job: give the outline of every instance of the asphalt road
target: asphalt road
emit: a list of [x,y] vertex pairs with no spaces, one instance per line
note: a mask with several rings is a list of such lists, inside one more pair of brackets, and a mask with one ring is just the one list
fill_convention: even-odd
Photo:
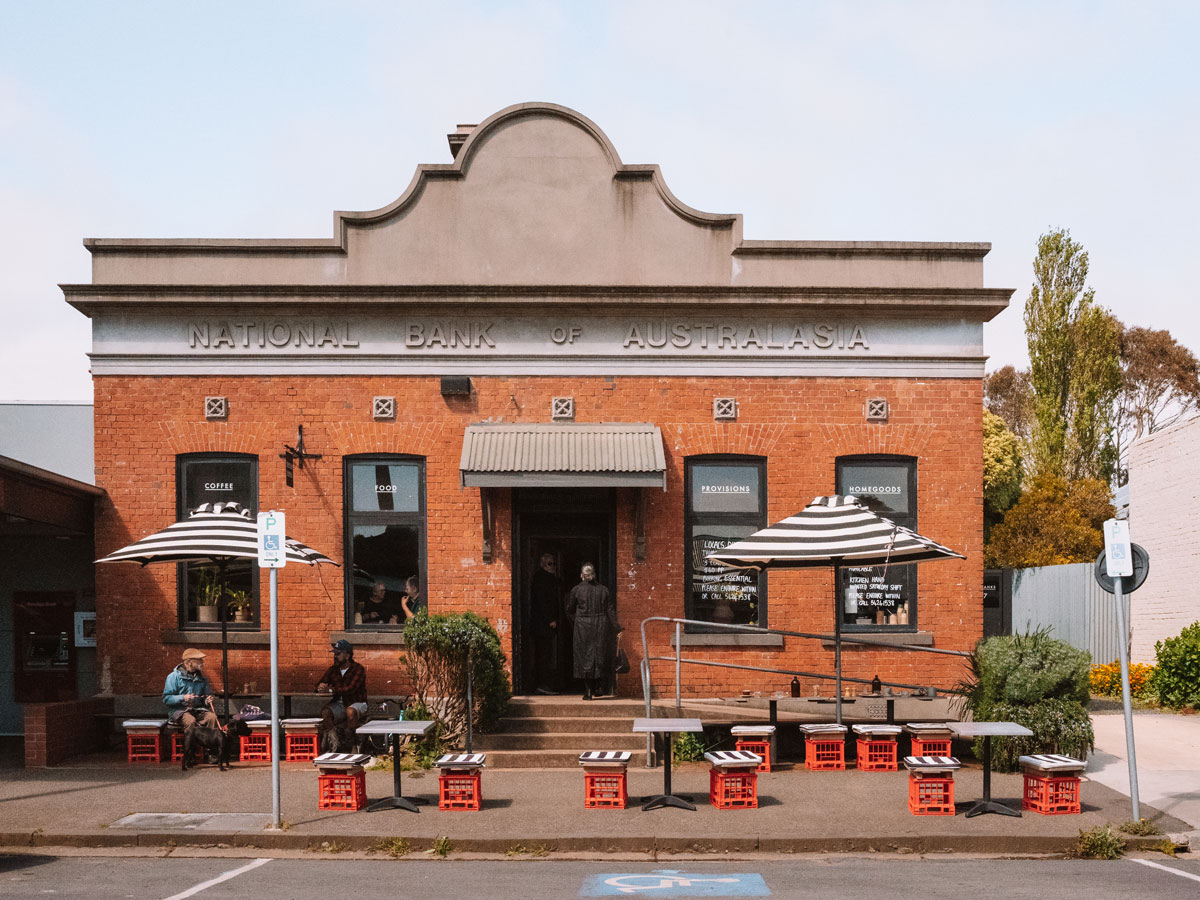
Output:
[[857,900],[890,900],[900,897],[958,900],[972,896],[1066,900],[1152,896],[1157,900],[1192,900],[1200,895],[1200,860],[1159,856],[1113,861],[829,857],[742,859],[721,862],[670,860],[632,861],[361,859],[330,858],[304,859],[49,856],[26,853],[0,854],[0,895],[8,900],[58,898],[183,900],[188,897],[323,900],[403,897],[407,900],[493,898],[660,897],[704,897],[853,898]]

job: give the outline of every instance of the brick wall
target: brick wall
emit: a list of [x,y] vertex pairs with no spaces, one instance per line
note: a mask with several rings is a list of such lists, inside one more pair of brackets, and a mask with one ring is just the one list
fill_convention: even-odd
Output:
[[1194,512],[1200,507],[1200,486],[1195,475],[1200,458],[1200,418],[1195,418],[1139,440],[1131,447],[1129,463],[1130,537],[1150,554],[1150,572],[1145,583],[1131,598],[1131,659],[1136,662],[1154,663],[1156,642],[1179,634],[1182,629],[1200,619],[1200,597],[1195,588],[1200,579],[1200,523]]
[[[936,647],[968,650],[982,631],[981,386],[976,379],[564,377],[477,377],[471,398],[442,398],[436,377],[125,377],[95,378],[96,482],[108,492],[97,514],[97,554],[106,553],[175,521],[175,454],[209,451],[252,453],[260,457],[259,507],[286,510],[289,534],[342,560],[342,455],[364,453],[407,453],[427,458],[429,605],[431,613],[474,610],[495,623],[511,622],[512,522],[510,491],[495,491],[493,563],[482,562],[479,491],[460,489],[458,468],[464,426],[477,421],[548,421],[551,396],[574,396],[577,422],[654,422],[662,427],[667,460],[667,491],[646,490],[646,560],[633,559],[634,506],[632,489],[617,491],[617,594],[633,670],[618,682],[622,694],[639,695],[637,623],[648,615],[684,615],[683,476],[686,456],[711,453],[757,454],[768,458],[768,521],[774,522],[835,489],[835,459],[843,454],[894,453],[918,458],[918,530],[966,555],[968,560],[925,563],[919,569],[919,627],[934,633]],[[97,568],[98,666],[111,672],[113,692],[139,693],[158,689],[181,649],[161,640],[176,621],[175,567],[104,565]],[[280,576],[280,688],[287,693],[309,689],[329,661],[328,634],[343,627],[343,569],[288,566]],[[772,572],[769,587],[769,625],[803,631],[831,630],[835,595],[830,571]],[[956,658],[872,649],[844,652],[845,674],[949,686],[962,674]],[[783,649],[688,648],[694,656],[740,663],[832,672],[833,653],[814,642],[790,638]],[[687,672],[687,695],[700,696],[786,688],[787,677],[692,666]],[[369,668],[372,693],[384,694],[403,679],[398,648],[363,646],[355,656]],[[269,657],[265,648],[234,648],[230,650],[237,681],[267,682]],[[307,449],[324,455],[295,473],[295,488],[286,487],[280,453],[303,424]],[[399,414],[395,422],[372,422],[370,405],[375,395],[396,396]],[[883,425],[863,420],[866,397],[888,397],[892,419]],[[203,397],[227,395],[231,410],[227,421],[205,422]],[[738,422],[713,422],[713,397],[737,397]],[[654,667],[656,689],[673,692],[673,665]],[[669,653],[666,629],[654,633],[654,654]],[[511,655],[511,634],[503,632],[504,649]]]
[[81,700],[52,703],[33,703],[24,705],[24,742],[26,767],[41,767],[55,765],[74,756],[97,751],[102,748],[104,740],[101,721],[96,716],[113,713],[113,701],[111,697],[94,697]]

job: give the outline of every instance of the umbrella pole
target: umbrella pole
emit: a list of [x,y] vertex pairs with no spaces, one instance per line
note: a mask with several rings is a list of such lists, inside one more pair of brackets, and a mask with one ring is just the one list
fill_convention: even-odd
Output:
[[[218,611],[221,624],[222,652],[222,687],[224,718],[226,726],[229,721],[229,676],[228,653],[227,614],[227,605],[224,601],[224,591],[222,593]],[[224,587],[224,576],[225,566],[223,562],[218,566],[219,582]]]
[[836,583],[838,571],[835,567],[835,589],[834,593],[835,607],[834,635],[835,639],[835,671],[836,723],[842,725],[842,668],[841,645],[841,606],[838,592],[836,588]]

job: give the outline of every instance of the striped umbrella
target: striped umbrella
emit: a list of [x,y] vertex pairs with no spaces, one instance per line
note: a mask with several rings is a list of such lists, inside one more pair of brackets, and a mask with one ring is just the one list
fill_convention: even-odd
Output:
[[863,566],[898,564],[945,558],[965,558],[960,554],[869,510],[855,496],[827,496],[817,498],[800,512],[708,555],[707,558],[727,567],[744,569]]
[[[708,555],[707,559],[728,568],[749,569],[825,567],[842,568],[914,563],[921,561],[952,558],[965,559],[963,555],[867,509],[856,496],[818,496],[800,512]],[[837,722],[842,720],[841,689],[841,614],[835,606],[835,679]]]
[[[257,521],[250,511],[235,502],[204,504],[194,509],[186,518],[100,559],[97,563],[120,562],[136,562],[143,566],[153,563],[203,563],[215,566],[218,571],[218,581],[223,582],[227,570],[239,561],[250,561],[258,559],[258,536]],[[328,564],[338,565],[335,561],[312,548],[290,538],[285,538],[286,562],[309,565]],[[222,641],[223,688],[226,718],[228,716],[229,694],[227,620],[224,604],[218,604]]]

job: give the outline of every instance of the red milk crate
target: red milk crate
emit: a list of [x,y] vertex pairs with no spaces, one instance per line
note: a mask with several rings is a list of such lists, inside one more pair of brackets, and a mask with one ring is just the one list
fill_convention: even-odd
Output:
[[860,738],[856,741],[857,749],[856,767],[861,771],[898,771],[897,744],[896,740],[872,740]]
[[356,771],[332,772],[319,775],[319,791],[318,808],[325,810],[362,810],[366,805],[365,772],[360,768]]
[[318,735],[314,733],[302,732],[304,733],[286,733],[285,738],[285,761],[312,761],[318,754],[318,748],[317,743]]
[[810,770],[845,770],[845,738],[839,735],[836,739],[808,736],[805,741],[805,766]]
[[909,778],[909,787],[908,808],[913,815],[955,815],[954,786],[953,776],[945,774],[928,775],[913,771]]
[[250,734],[241,736],[239,746],[239,759],[243,761],[271,761],[271,735],[269,730],[256,730]]
[[182,761],[183,753],[183,735],[181,731],[172,731],[169,733],[170,739],[170,761],[174,763]]
[[128,763],[143,762],[150,762],[157,763],[162,761],[162,750],[161,735],[157,730],[152,732],[127,732],[127,759]]
[[750,739],[738,739],[735,745],[736,751],[744,751],[756,754],[763,759],[756,769],[757,772],[771,772],[770,741],[761,741]]
[[625,809],[627,804],[627,777],[625,769],[616,770],[609,768],[607,769],[585,770],[585,808],[608,808]]
[[710,771],[710,804],[719,809],[750,808],[758,808],[757,791],[757,769],[728,769],[714,766]]
[[1080,778],[1073,776],[1061,776],[1037,774],[1025,772],[1022,809],[1030,810],[1043,815],[1079,814],[1081,811],[1079,793]]
[[951,756],[951,740],[950,736],[934,738],[924,738],[914,735],[912,739],[912,756],[938,756],[947,757]]
[[439,810],[481,810],[481,779],[482,773],[478,770],[452,770],[444,770],[439,776],[439,797],[438,806]]

